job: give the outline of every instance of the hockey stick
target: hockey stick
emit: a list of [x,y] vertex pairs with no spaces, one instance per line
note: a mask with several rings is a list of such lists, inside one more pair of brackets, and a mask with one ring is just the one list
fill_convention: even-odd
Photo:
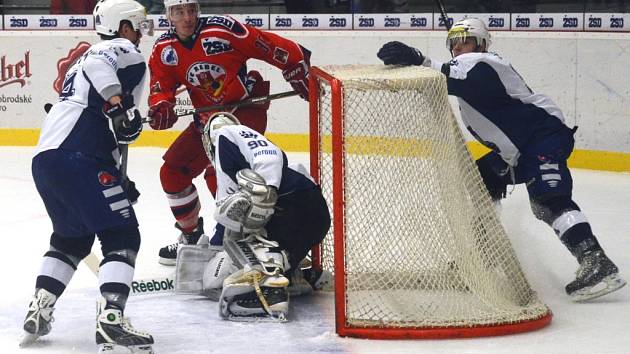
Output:
[[128,178],[127,175],[127,170],[128,150],[128,145],[126,144],[119,144],[119,148],[121,155],[121,159],[119,171],[120,171],[121,177],[123,181]]
[[[288,91],[257,97],[253,97],[239,101],[222,105],[201,107],[193,110],[188,111],[184,113],[175,115],[179,118],[180,117],[186,116],[213,111],[220,111],[233,108],[247,106],[266,102],[282,98],[294,96],[298,95],[298,91]],[[144,123],[150,122],[150,118],[145,118],[141,121]]]
[[451,29],[451,23],[450,25],[448,14],[447,14],[443,4],[441,0],[436,0],[437,4],[441,14],[441,17],[447,30],[447,31]]

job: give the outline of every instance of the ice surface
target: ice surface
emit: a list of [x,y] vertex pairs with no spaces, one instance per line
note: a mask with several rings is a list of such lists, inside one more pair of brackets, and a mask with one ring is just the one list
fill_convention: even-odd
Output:
[[[588,353],[630,353],[630,338],[628,331],[630,308],[630,286],[587,304],[571,303],[564,292],[564,285],[571,280],[578,265],[547,225],[536,220],[531,213],[524,188],[518,186],[503,204],[502,218],[530,283],[555,314],[551,325],[539,331],[516,335],[480,339],[385,341],[340,338],[335,334],[333,293],[323,293],[292,299],[290,321],[284,324],[227,322],[219,319],[217,303],[198,297],[168,294],[136,296],[130,298],[126,312],[136,329],[148,331],[156,340],[154,347],[157,354],[228,353]],[[48,247],[51,225],[32,180],[30,169],[32,147],[1,147],[0,152],[0,184],[2,252],[0,258],[2,288],[0,298],[0,353],[95,353],[94,328],[97,279],[82,263],[65,293],[57,303],[52,332],[30,348],[18,349],[22,324],[33,289],[41,258]],[[630,174],[574,170],[575,189],[574,197],[590,221],[600,242],[626,279],[630,278]],[[136,278],[169,275],[174,269],[157,264],[158,248],[175,241],[178,233],[159,183],[159,170],[163,148],[130,148],[129,173],[142,194],[135,207],[141,226],[142,244],[137,263]],[[202,214],[206,220],[206,232],[211,230],[211,197],[199,179],[197,184],[202,200]],[[308,154],[290,152],[289,159],[307,164]],[[93,250],[100,255],[97,241]]]

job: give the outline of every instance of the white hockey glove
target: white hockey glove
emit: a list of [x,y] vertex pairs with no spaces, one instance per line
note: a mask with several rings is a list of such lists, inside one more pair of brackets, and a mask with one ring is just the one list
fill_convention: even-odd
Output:
[[263,228],[274,213],[274,206],[277,200],[277,192],[275,187],[267,185],[263,177],[251,169],[244,169],[237,172],[236,176],[239,187],[239,191],[221,200],[217,201],[214,216],[215,220],[220,224],[231,230],[241,232],[252,232]]

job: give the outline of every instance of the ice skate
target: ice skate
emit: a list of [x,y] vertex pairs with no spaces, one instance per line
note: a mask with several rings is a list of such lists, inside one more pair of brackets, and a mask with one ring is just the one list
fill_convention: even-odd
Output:
[[319,270],[314,268],[302,269],[304,277],[314,290],[332,291],[334,286],[334,276],[330,271],[326,270]]
[[566,287],[566,291],[573,301],[580,302],[597,298],[622,288],[627,282],[619,275],[617,266],[604,254],[603,250],[595,250],[582,256],[578,270],[576,272],[576,280],[570,283]]
[[[193,245],[197,244],[200,238],[204,235],[203,222],[203,218],[199,216],[197,227],[190,233],[186,233],[182,231],[178,239],[178,242],[164,247],[159,250],[159,263],[163,265],[170,266],[175,266],[176,264],[177,253],[179,244]],[[181,227],[175,222],[175,227],[181,231]]]
[[269,306],[263,307],[258,294],[254,291],[248,291],[237,295],[220,298],[220,305],[221,317],[232,321],[243,322],[287,322],[289,296],[286,288],[266,287],[261,287],[261,294]]
[[281,274],[270,276],[264,274],[256,270],[243,271],[242,269],[227,278],[221,295],[219,307],[221,317],[227,320],[249,322],[255,321],[266,322],[286,322],[289,308],[289,296],[287,291],[288,279]]
[[154,343],[153,337],[149,334],[141,332],[133,328],[128,319],[123,316],[122,311],[115,308],[107,309],[102,309],[105,305],[103,301],[98,303],[98,311],[96,327],[96,342],[99,348],[98,354],[113,353],[116,346],[122,346],[128,348],[132,353],[153,354],[152,344]]
[[54,304],[57,298],[55,295],[44,289],[39,289],[30,304],[23,326],[25,333],[20,342],[20,347],[24,347],[29,345],[36,341],[40,337],[48,334],[51,330],[51,324],[54,320],[52,314],[54,310]]
[[310,295],[314,290],[310,283],[305,279],[304,274],[302,269],[297,269],[289,274],[289,286],[287,287],[287,291],[291,297],[295,296]]

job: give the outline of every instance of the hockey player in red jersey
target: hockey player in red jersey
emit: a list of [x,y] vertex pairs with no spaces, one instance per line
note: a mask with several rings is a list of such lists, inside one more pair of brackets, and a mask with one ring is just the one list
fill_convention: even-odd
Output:
[[[166,14],[173,28],[158,38],[153,48],[149,62],[150,76],[149,115],[151,128],[158,130],[171,128],[177,121],[174,108],[176,90],[181,86],[185,87],[195,108],[233,103],[251,97],[269,95],[269,81],[264,81],[257,71],[247,71],[246,61],[252,58],[262,60],[282,70],[283,76],[300,95],[303,99],[308,100],[308,77],[310,52],[296,43],[272,33],[263,31],[240,23],[229,16],[200,17],[198,0],[165,0]],[[178,243],[195,244],[203,233],[203,220],[199,216],[200,204],[196,189],[191,180],[203,173],[206,184],[214,196],[216,189],[216,175],[203,149],[200,132],[211,112],[207,114],[194,115],[194,119],[166,151],[160,173],[161,183],[181,234],[177,243],[162,248],[159,253],[161,264],[175,265]],[[261,133],[266,130],[268,103],[232,109],[230,112],[237,116],[241,123]]]

